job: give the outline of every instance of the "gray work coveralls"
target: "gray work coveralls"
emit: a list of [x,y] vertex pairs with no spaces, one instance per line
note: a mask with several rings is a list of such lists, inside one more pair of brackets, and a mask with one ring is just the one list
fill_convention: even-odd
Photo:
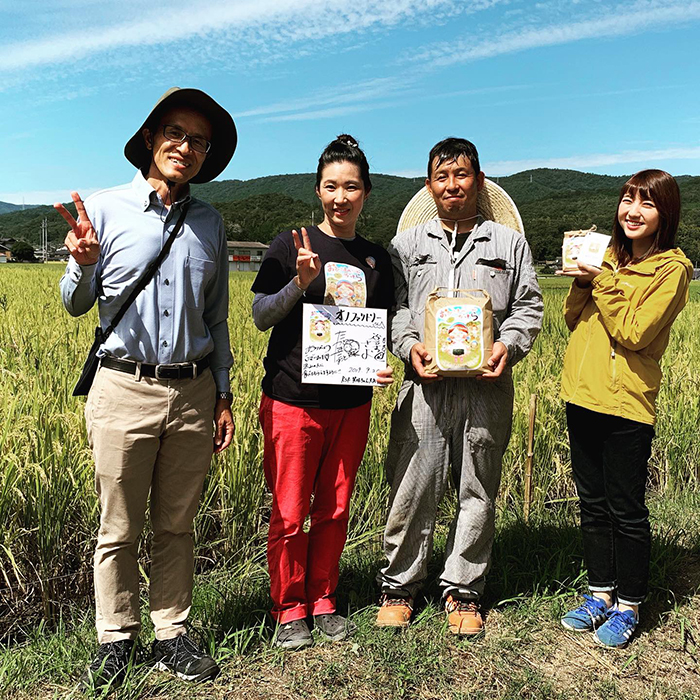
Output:
[[[387,563],[377,577],[384,593],[415,597],[426,576],[431,553],[437,508],[445,492],[451,469],[459,503],[447,542],[445,564],[439,580],[444,591],[468,599],[482,596],[495,530],[495,499],[500,482],[502,458],[510,438],[513,400],[512,365],[524,357],[531,348],[542,322],[543,303],[528,245],[523,235],[496,222],[479,220],[459,252],[451,253],[449,240],[437,219],[399,233],[388,246],[394,268],[397,307],[391,321],[390,343],[392,352],[405,362],[406,373],[391,420],[390,440],[385,469],[391,489],[384,544]],[[501,377],[493,382],[447,377],[431,383],[419,383],[410,362],[410,350],[415,343],[423,341],[425,303],[428,293],[436,287],[450,287],[452,266],[455,288],[486,290],[491,296],[494,315],[494,340],[500,340],[508,348],[508,367]]]

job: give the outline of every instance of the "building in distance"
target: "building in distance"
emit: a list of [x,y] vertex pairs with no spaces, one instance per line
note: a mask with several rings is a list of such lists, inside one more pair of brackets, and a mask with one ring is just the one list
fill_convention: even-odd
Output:
[[270,247],[260,242],[240,241],[227,241],[228,248],[229,272],[238,271],[258,271],[266,250]]

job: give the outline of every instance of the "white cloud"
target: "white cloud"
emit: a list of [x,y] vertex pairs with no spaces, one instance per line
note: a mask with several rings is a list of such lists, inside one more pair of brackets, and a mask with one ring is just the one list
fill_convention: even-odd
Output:
[[421,169],[414,169],[400,170],[390,171],[385,174],[387,174],[399,177],[411,178],[424,177],[426,176],[426,172],[425,168]]
[[[298,112],[291,114],[285,114],[267,117],[261,120],[263,122],[280,122],[307,121],[319,119],[335,118],[358,113],[369,111],[387,106],[386,104],[371,103],[371,104],[346,105],[339,107],[334,107],[316,110]],[[395,104],[390,105],[395,107]]]
[[272,122],[303,121],[336,117],[378,109],[389,108],[419,101],[448,99],[457,97],[525,90],[531,85],[513,85],[493,86],[441,93],[432,93],[411,84],[418,81],[416,76],[401,78],[378,78],[353,85],[345,86],[342,94],[330,94],[328,89],[297,99],[285,100],[234,114],[235,118],[256,117],[264,117],[258,121]]
[[[160,21],[152,14],[132,22],[110,26],[96,26],[60,36],[29,40],[7,46],[0,60],[0,70],[8,71],[24,69],[42,65],[68,61],[117,48],[171,43],[229,25],[244,26],[254,18],[259,18],[262,13],[275,14],[275,7],[289,6],[290,2],[271,2],[267,0],[259,0],[255,3],[247,2],[223,5],[217,8],[202,7],[201,11],[185,13],[177,9],[160,16]],[[296,4],[299,10],[310,4],[310,0],[292,0],[290,4]]]
[[677,146],[661,149],[628,150],[617,153],[584,154],[553,158],[498,161],[486,163],[482,166],[488,176],[503,176],[526,170],[538,168],[552,168],[584,170],[625,164],[642,163],[646,167],[659,166],[670,161],[685,160],[700,160],[700,145],[694,144],[685,146]]
[[34,130],[32,131],[15,132],[4,135],[4,138],[7,143],[18,141],[27,140],[35,137],[38,131]]
[[629,5],[625,4],[614,8],[606,14],[596,18],[506,32],[500,35],[494,35],[480,41],[471,38],[452,43],[450,51],[445,53],[444,47],[413,51],[404,61],[429,63],[433,68],[475,61],[527,50],[581,41],[630,35],[675,25],[692,23],[700,19],[700,2],[693,0],[689,3],[669,2],[650,2],[644,1]]
[[239,112],[234,114],[234,118],[242,118],[275,115],[294,112],[300,112],[315,108],[359,102],[363,103],[378,98],[382,98],[404,92],[409,85],[409,81],[395,78],[378,78],[350,85],[345,85],[343,91],[339,93],[326,89],[301,98],[285,100]]
[[[564,100],[579,101],[586,98],[596,98],[648,92],[649,87],[631,88],[584,93],[574,92],[569,94],[559,93],[551,95],[532,95],[543,85],[523,84],[500,85],[439,93],[420,88],[418,75],[405,78],[379,78],[361,83],[344,86],[343,94],[334,94],[328,89],[316,92],[302,98],[292,98],[238,112],[233,115],[235,119],[252,118],[260,122],[288,122],[332,118],[380,109],[391,108],[424,101],[445,100],[468,96],[473,97],[495,95],[503,93],[521,93],[520,97],[488,102],[479,102],[479,109],[492,108],[537,102],[560,102]],[[655,90],[686,90],[689,86],[685,84],[671,84],[656,87]],[[689,121],[699,121],[694,118]]]
[[[522,90],[528,87],[523,85],[495,86],[436,94],[424,91],[420,91],[416,88],[410,89],[404,88],[400,81],[387,79],[387,89],[380,89],[354,92],[338,102],[349,103],[342,106],[311,110],[307,109],[312,105],[306,104],[306,109],[289,114],[284,114],[266,117],[260,121],[269,122],[304,121],[319,119],[341,117],[346,115],[381,109],[393,108],[417,102],[431,100],[441,100],[470,95],[490,94],[515,90]],[[372,103],[373,98],[382,98]],[[315,106],[321,106],[317,102]]]
[[228,34],[239,37],[243,32],[245,43],[268,53],[275,47],[306,41],[317,43],[325,37],[359,32],[375,27],[394,27],[421,17],[429,17],[433,22],[454,15],[486,9],[504,0],[469,0],[456,8],[450,0],[393,0],[392,4],[379,0],[358,0],[348,3],[337,0],[239,0],[227,3],[207,1],[197,3],[178,1],[161,8],[149,5],[145,13],[141,2],[137,5],[126,3],[125,14],[128,10],[139,19],[117,25],[112,21],[103,24],[78,16],[74,18],[80,30],[62,31],[36,39],[26,39],[5,45],[0,55],[0,74],[74,61],[118,49],[179,44],[184,41],[198,39],[196,53],[207,55],[209,41],[200,41]]

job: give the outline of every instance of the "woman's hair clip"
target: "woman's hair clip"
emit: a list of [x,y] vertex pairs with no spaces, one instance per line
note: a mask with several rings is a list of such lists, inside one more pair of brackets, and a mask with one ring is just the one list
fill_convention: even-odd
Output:
[[342,134],[337,136],[336,140],[346,145],[351,147],[358,148],[359,146],[358,142],[351,136],[347,134]]

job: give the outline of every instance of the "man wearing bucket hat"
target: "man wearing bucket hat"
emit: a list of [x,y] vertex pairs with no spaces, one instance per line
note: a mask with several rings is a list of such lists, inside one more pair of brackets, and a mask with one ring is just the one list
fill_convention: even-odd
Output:
[[[166,92],[125,147],[126,158],[138,169],[130,184],[95,193],[83,203],[77,193],[71,193],[80,218],[77,223],[62,205],[55,205],[71,227],[65,242],[72,256],[60,284],[64,306],[74,317],[85,313],[98,301],[101,329],[105,331],[123,306],[126,310],[98,351],[101,363],[88,395],[85,411],[87,431],[95,462],[95,478],[101,513],[94,565],[98,653],[83,677],[85,687],[114,687],[122,681],[133,658],[136,638],[140,630],[138,545],[150,492],[150,514],[153,532],[149,586],[150,612],[155,631],[152,654],[157,666],[188,680],[204,680],[218,675],[219,667],[186,635],[186,621],[191,607],[194,564],[192,526],[211,456],[229,446],[233,433],[229,371],[232,365],[227,324],[228,306],[228,265],[226,235],[217,210],[190,195],[189,183],[208,182],[220,174],[231,160],[238,137],[230,114],[201,90],[173,88]],[[129,305],[124,303],[162,250],[167,251],[149,282]]]
[[[435,145],[429,154],[427,186],[407,205],[389,249],[393,261],[397,302],[391,323],[390,339],[392,352],[405,362],[405,377],[393,415],[385,470],[391,489],[384,544],[387,562],[377,577],[383,594],[377,621],[379,627],[406,627],[410,622],[414,601],[427,576],[437,512],[451,473],[459,501],[446,544],[445,562],[439,579],[450,631],[457,635],[477,635],[484,629],[479,604],[491,558],[495,517],[495,499],[500,480],[502,458],[510,436],[513,400],[511,367],[528,353],[541,326],[543,305],[529,250],[515,205],[501,188],[484,178],[474,144],[463,139],[449,138]],[[494,343],[488,372],[476,378],[440,377],[425,370],[432,359],[424,344],[424,316],[428,294],[437,287],[487,290],[493,306]]]

